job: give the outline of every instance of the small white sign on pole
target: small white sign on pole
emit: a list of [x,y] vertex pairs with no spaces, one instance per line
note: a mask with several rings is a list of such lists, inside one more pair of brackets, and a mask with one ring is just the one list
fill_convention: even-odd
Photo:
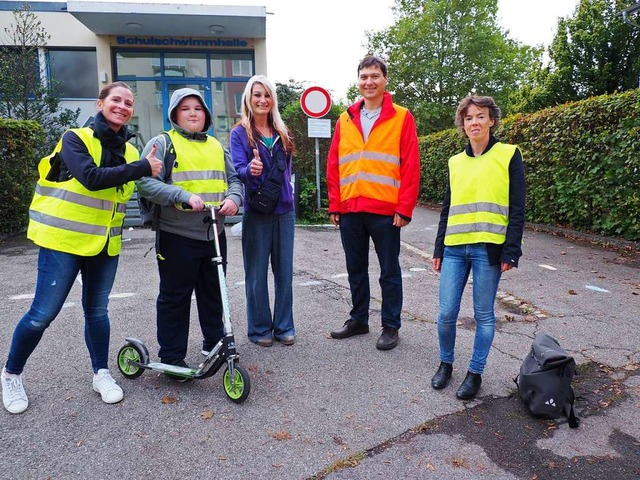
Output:
[[320,119],[308,118],[308,137],[313,138],[331,138],[331,119]]

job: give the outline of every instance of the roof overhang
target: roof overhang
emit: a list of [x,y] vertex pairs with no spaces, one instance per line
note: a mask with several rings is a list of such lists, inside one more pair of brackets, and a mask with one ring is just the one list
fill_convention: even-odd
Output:
[[266,39],[266,6],[235,6],[153,3],[141,3],[78,1],[69,0],[67,4],[67,11],[97,35],[122,35],[216,37],[251,38]]

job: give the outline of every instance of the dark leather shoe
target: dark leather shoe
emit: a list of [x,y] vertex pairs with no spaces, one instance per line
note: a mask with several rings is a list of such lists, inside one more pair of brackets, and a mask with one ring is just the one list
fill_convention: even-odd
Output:
[[442,389],[446,387],[452,375],[452,364],[444,362],[441,362],[436,374],[432,377],[431,382],[431,387],[437,390]]
[[457,398],[463,400],[469,400],[474,398],[478,392],[480,388],[482,379],[480,374],[468,372],[466,378],[458,389],[456,393]]
[[342,328],[330,332],[331,337],[335,339],[341,339],[350,337],[356,335],[365,334],[369,333],[369,328],[368,324],[359,323],[352,319],[345,322]]
[[396,347],[398,343],[399,337],[398,333],[398,329],[387,327],[383,327],[382,333],[377,342],[376,347],[379,350],[390,350]]

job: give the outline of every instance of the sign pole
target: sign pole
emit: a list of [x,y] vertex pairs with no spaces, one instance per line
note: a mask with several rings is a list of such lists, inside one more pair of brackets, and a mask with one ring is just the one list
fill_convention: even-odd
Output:
[[315,138],[315,160],[316,178],[317,200],[317,210],[320,210],[321,206],[320,162],[320,155],[319,138],[331,138],[331,123],[329,119],[320,119],[328,113],[331,107],[331,98],[329,93],[326,89],[317,86],[313,86],[308,88],[302,93],[300,101],[301,107],[304,113],[309,117],[308,122],[308,138]]
[[320,210],[321,206],[321,201],[320,178],[320,159],[319,138],[315,136],[315,155],[316,177],[317,199],[317,209]]

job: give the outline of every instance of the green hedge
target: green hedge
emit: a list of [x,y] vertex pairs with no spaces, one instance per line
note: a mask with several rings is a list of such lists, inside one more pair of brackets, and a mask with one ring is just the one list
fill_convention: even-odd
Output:
[[[531,222],[570,228],[589,233],[622,238],[634,241],[640,240],[640,89],[624,93],[597,97],[544,110],[528,116],[518,115],[504,119],[496,134],[504,142],[518,144],[523,153],[527,183],[527,220]],[[422,180],[419,200],[426,203],[438,203],[442,201],[446,185],[446,164],[449,157],[463,149],[465,142],[454,128],[421,138]]]
[[2,210],[2,214],[0,218],[0,236],[15,233],[26,228],[28,221],[28,208],[32,198],[38,174],[37,169],[36,147],[44,140],[44,131],[36,121],[19,121],[0,118],[0,157],[2,161],[2,168],[0,168],[0,203]]

